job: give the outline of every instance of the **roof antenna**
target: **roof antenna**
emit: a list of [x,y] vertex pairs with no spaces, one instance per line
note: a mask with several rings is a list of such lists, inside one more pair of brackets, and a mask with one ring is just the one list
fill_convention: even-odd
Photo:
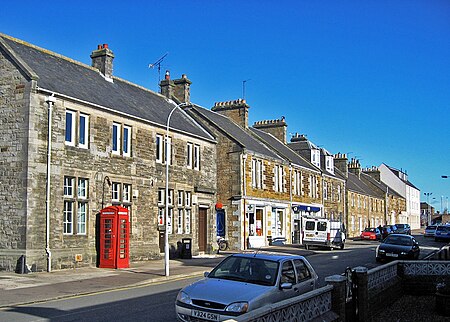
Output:
[[161,68],[161,64],[164,59],[168,54],[169,53],[166,53],[156,61],[153,63],[148,65],[148,68],[152,68],[151,69],[155,68],[155,65],[158,69],[158,85],[161,80],[160,73]]
[[245,86],[246,82],[251,80],[252,79],[248,79],[246,80],[245,80],[241,83],[243,83],[243,94],[242,98],[245,99]]

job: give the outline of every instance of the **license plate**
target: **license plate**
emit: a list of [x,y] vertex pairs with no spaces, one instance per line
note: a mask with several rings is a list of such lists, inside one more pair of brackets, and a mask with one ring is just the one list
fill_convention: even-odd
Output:
[[393,257],[398,257],[398,254],[390,253],[386,253],[386,256]]
[[311,238],[315,237],[314,236],[314,234],[306,234],[306,237]]
[[369,236],[364,236],[365,239],[369,239],[371,237]]
[[207,312],[195,310],[191,310],[193,311],[191,313],[193,317],[196,317],[212,321],[219,321],[220,316],[218,314]]

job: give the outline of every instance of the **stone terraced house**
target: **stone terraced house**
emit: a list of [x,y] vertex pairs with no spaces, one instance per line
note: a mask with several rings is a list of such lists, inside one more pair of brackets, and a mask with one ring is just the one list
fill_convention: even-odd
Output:
[[[210,228],[215,224],[216,184],[216,140],[175,103],[164,96],[116,77],[112,75],[114,53],[105,45],[100,45],[91,53],[92,67],[5,35],[0,35],[0,270],[14,270],[19,257],[25,254],[27,263],[35,270],[56,269],[96,264],[98,253],[97,245],[96,218],[101,208],[117,204],[128,209],[130,225],[129,254],[131,260],[142,260],[161,257],[164,250],[165,179],[166,159],[169,163],[169,220],[167,224],[171,253],[176,252],[182,238],[192,238],[192,253],[210,252],[217,233]],[[171,112],[169,143],[165,149],[166,123]],[[175,84],[175,92],[189,93],[180,88],[187,84]]]

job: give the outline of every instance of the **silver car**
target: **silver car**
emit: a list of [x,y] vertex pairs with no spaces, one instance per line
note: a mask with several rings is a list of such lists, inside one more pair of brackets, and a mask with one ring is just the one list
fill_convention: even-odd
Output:
[[185,287],[179,291],[175,304],[178,320],[183,321],[196,321],[200,320],[215,321],[223,321],[245,313],[268,304],[284,300],[313,290],[318,287],[318,277],[312,266],[303,256],[258,253],[256,254],[235,254],[226,258],[209,273],[205,273],[205,278]]

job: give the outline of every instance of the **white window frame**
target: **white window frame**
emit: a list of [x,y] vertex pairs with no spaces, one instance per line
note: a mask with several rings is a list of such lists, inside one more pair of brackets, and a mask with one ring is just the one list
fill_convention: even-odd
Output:
[[191,201],[192,195],[190,191],[186,191],[185,194],[185,206],[187,207],[191,207],[191,205],[192,199]]
[[[66,110],[65,129],[65,144],[69,146],[75,146],[76,134],[76,112],[71,110]],[[70,116],[71,122],[71,127],[69,130],[68,128],[68,124],[67,119],[68,121],[68,116]],[[68,130],[70,131],[71,138],[68,142],[67,137],[67,132]]]
[[178,192],[178,206],[182,206],[184,205],[183,200],[184,202],[184,191],[180,190]]
[[184,212],[182,208],[180,208],[178,209],[177,228],[177,234],[183,234],[183,222]]
[[165,145],[164,140],[164,136],[159,134],[156,134],[156,142],[155,140],[156,146],[155,150],[156,152],[156,162],[162,164],[164,161],[163,156],[164,158],[164,147]]
[[77,191],[77,195],[78,199],[87,199],[88,183],[88,179],[84,178],[78,178]]
[[64,178],[64,191],[63,193],[64,197],[74,198],[74,183],[75,179],[74,177],[66,176]]
[[165,189],[159,189],[158,192],[158,205],[164,205],[165,203]]
[[337,196],[338,198],[337,197],[338,200],[336,201],[341,202],[341,187],[340,183],[337,187]]
[[187,168],[192,169],[193,165],[193,143],[188,142],[187,145],[187,152],[186,159],[187,157],[187,162],[186,164]]
[[165,139],[164,152],[164,159],[166,163],[167,161],[170,166],[172,163],[172,139],[170,136],[168,137],[165,136],[166,140]]
[[191,232],[191,209],[185,209],[185,219],[184,223],[185,227],[185,234],[190,234]]
[[254,159],[252,159],[251,164],[251,181],[252,187],[256,188],[256,160]]
[[323,183],[323,196],[324,200],[328,200],[328,183],[329,182],[325,181]]
[[320,151],[317,149],[311,149],[311,162],[315,165],[320,168]]
[[86,222],[88,210],[87,212],[87,206],[88,206],[86,202],[78,202],[77,209],[77,235],[86,235]]
[[169,192],[168,197],[168,205],[173,205],[173,198],[174,190],[171,189],[167,192]]
[[[78,141],[79,147],[87,149],[89,146],[89,115],[82,113],[80,113],[79,118],[78,131],[79,129]],[[82,121],[82,119],[84,119],[85,127],[84,125],[84,130],[83,132],[81,127]],[[81,143],[82,139],[83,137],[85,143]]]
[[122,186],[122,198],[123,202],[130,203],[131,201],[131,184],[126,184],[125,182]]
[[120,202],[120,195],[121,191],[120,190],[121,184],[118,182],[112,182],[111,189],[111,200],[114,202]]
[[[114,122],[113,121],[112,130],[112,144],[111,149],[112,153],[116,155],[120,155],[121,147],[121,124]],[[116,129],[116,137],[114,140],[114,133]],[[114,148],[114,145],[116,145],[116,148]]]
[[193,164],[194,170],[199,170],[200,168],[200,146],[196,144],[194,146],[193,160]]
[[131,147],[132,131],[132,127],[130,126],[124,125],[123,128],[123,137],[122,141],[123,155],[129,157],[131,156]]
[[173,234],[173,208],[169,208],[168,211],[168,216],[167,229],[167,233],[169,234]]
[[158,209],[158,225],[164,225],[165,223],[165,217],[164,212],[165,212],[164,208],[160,207]]
[[74,201],[68,200],[64,200],[64,208],[63,212],[64,216],[63,221],[63,234],[65,235],[69,235],[73,234],[73,219],[74,205]]

